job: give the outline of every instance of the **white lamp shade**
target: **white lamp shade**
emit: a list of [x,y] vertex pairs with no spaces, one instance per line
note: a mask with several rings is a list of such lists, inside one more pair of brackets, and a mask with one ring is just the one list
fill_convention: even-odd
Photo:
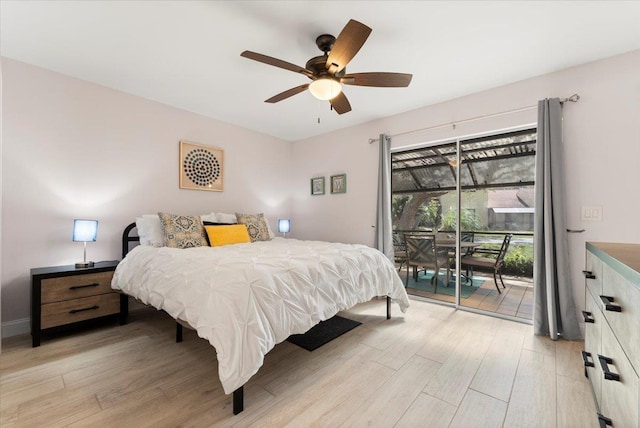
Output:
[[311,83],[309,86],[309,91],[317,98],[321,100],[328,100],[332,99],[340,94],[342,86],[339,82],[333,79],[329,78],[319,78]]
[[96,241],[97,236],[98,220],[92,220],[74,219],[73,237],[73,241],[80,242],[85,242]]
[[290,219],[279,219],[278,222],[278,231],[281,233],[289,233],[290,231]]

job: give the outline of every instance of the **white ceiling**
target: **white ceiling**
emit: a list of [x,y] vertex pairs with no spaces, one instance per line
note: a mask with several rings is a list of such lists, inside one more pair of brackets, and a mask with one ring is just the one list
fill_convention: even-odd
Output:
[[[640,2],[590,1],[449,2],[403,1],[1,1],[1,55],[288,140],[295,141],[561,69],[640,48]],[[308,91],[273,105],[262,101],[286,89],[309,82],[304,76],[239,57],[242,50],[251,50],[303,66],[309,58],[322,54],[315,45],[315,38],[322,33],[338,34],[351,17],[374,29],[366,43],[347,68],[349,72],[385,71],[413,73],[413,81],[408,88],[344,87],[354,110],[341,116],[329,110],[329,102],[317,101]]]

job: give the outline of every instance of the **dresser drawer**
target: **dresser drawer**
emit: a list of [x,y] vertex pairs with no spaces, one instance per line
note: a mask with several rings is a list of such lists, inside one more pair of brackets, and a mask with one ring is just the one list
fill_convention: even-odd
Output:
[[593,295],[594,297],[598,298],[598,296],[602,294],[602,274],[603,264],[601,260],[595,255],[589,251],[586,252],[585,279],[587,288]]
[[41,316],[41,324],[40,328],[44,329],[99,317],[119,313],[120,309],[120,298],[119,294],[111,292],[111,293],[51,303],[42,305]]
[[613,297],[615,306],[620,308],[620,312],[609,310],[605,310],[604,303],[601,303],[602,310],[614,334],[637,372],[640,372],[640,289],[632,284],[624,277],[619,273],[615,271],[607,265],[603,266],[603,295],[609,297]]
[[585,309],[589,316],[594,322],[585,322],[585,351],[589,353],[588,360],[594,366],[585,366],[585,369],[592,386],[597,406],[600,407],[601,401],[601,387],[603,374],[597,356],[602,354],[601,342],[602,326],[605,321],[603,315],[600,311],[598,303],[590,292],[586,292],[586,302]]
[[113,292],[111,285],[111,280],[114,272],[109,271],[105,272],[91,273],[80,275],[75,275],[45,279],[42,280],[41,289],[41,303],[46,303],[55,302]]
[[[611,371],[619,376],[619,380],[604,379],[604,371],[602,371],[602,401],[600,409],[601,413],[612,420],[614,427],[624,428],[628,427],[637,428],[639,421],[639,378],[606,322],[602,325],[602,356],[611,358],[612,362],[607,365]],[[600,361],[596,360],[596,364],[601,365]]]

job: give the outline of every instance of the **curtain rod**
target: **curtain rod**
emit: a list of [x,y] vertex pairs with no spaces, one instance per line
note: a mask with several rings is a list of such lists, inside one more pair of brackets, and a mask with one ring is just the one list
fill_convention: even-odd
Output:
[[[537,105],[533,105],[497,113],[475,117],[458,121],[422,128],[390,135],[392,137],[404,136],[429,130],[444,128],[451,126],[455,129],[457,124],[461,124],[475,121],[483,119],[501,116],[503,115],[525,111],[537,108]],[[560,100],[561,104],[568,102],[577,102],[580,98],[579,94],[576,93],[566,98]],[[379,141],[379,138],[369,138],[369,144]]]

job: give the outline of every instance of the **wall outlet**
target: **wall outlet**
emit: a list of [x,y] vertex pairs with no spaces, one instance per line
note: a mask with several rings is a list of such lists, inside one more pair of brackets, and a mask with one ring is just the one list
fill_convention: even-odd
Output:
[[581,221],[602,221],[602,206],[597,206],[585,207],[583,206],[581,210]]

